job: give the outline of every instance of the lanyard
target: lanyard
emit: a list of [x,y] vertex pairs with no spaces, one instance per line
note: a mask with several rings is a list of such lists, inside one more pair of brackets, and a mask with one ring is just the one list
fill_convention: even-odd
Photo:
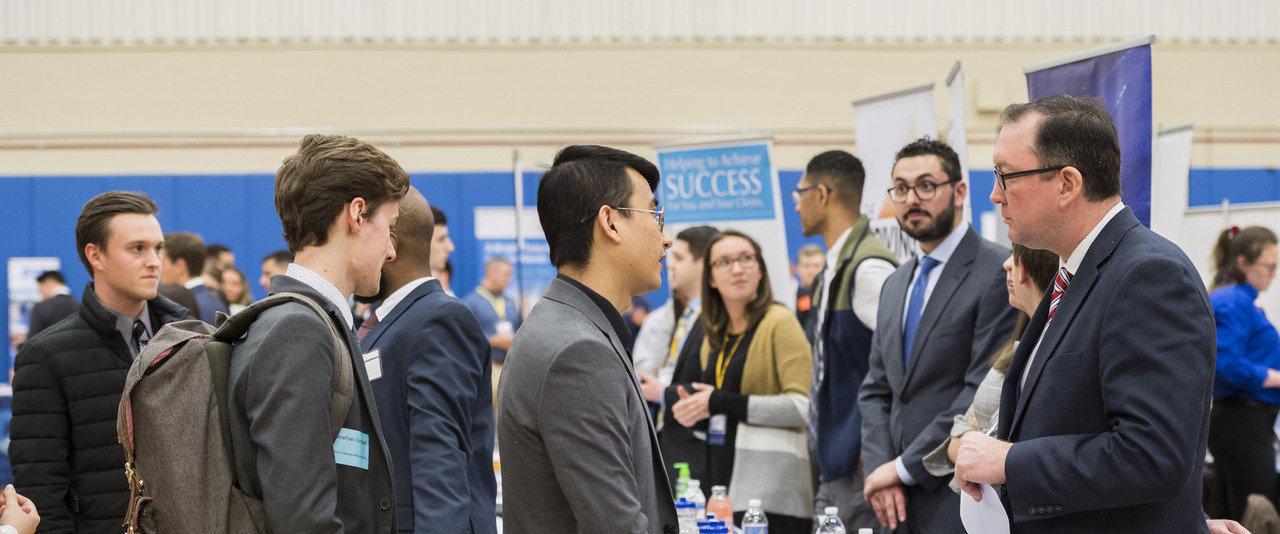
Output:
[[724,348],[728,341],[728,333],[726,332],[724,341],[718,356],[716,368],[716,383],[717,389],[723,388],[723,383],[727,368],[738,348],[742,340],[745,336],[745,332],[738,337],[729,353],[729,357],[726,361]]
[[506,321],[505,298],[500,294],[495,294],[482,286],[477,287],[477,292],[487,299],[491,304],[500,321]]

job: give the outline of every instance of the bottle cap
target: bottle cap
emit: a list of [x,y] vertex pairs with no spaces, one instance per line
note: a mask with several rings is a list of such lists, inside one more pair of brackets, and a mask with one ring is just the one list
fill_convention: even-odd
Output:
[[727,487],[722,485],[716,485],[712,487],[712,492],[719,491],[727,491]]
[[858,534],[873,534],[873,529],[869,528],[860,528],[858,532]]
[[762,506],[762,501],[759,499],[749,499],[748,504],[749,507],[754,508],[758,508]]
[[675,504],[675,508],[696,508],[696,504],[684,498],[680,498]]
[[825,515],[831,516],[838,515],[838,507],[832,506],[827,506],[824,511]]

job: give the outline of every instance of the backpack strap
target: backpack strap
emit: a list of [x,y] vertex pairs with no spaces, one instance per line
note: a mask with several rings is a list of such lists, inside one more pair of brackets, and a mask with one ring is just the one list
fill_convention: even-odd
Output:
[[232,355],[232,344],[243,336],[261,313],[282,304],[293,302],[306,306],[322,318],[330,332],[334,354],[334,367],[331,380],[330,419],[331,439],[336,439],[349,412],[353,398],[354,380],[351,359],[345,336],[334,325],[327,312],[312,299],[299,293],[283,292],[270,295],[222,321],[212,340],[205,345],[213,376],[213,385],[219,408],[219,419],[226,453],[231,466],[232,484],[238,484],[230,432],[229,411],[229,394],[230,362]]

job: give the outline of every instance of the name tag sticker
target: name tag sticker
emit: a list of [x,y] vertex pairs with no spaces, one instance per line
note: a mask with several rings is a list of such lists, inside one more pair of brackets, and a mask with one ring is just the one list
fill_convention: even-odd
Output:
[[710,445],[724,445],[726,441],[727,423],[727,417],[724,413],[711,416],[708,427],[708,436],[707,440]]
[[337,464],[368,470],[369,460],[369,435],[352,429],[342,428],[334,443],[335,460]]
[[382,368],[380,354],[380,350],[374,350],[363,355],[369,382],[370,382],[380,379],[382,376]]

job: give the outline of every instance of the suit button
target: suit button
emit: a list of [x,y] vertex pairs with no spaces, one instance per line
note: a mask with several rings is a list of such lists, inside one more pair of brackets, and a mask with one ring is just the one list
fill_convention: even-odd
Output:
[[1055,504],[1053,512],[1061,512],[1063,511],[1063,507],[1060,505],[1056,505]]
[[387,498],[382,498],[379,503],[379,507],[381,510],[386,511],[390,509],[390,500]]
[[1027,511],[1029,515],[1036,515],[1036,507],[1032,506],[1030,506]]

